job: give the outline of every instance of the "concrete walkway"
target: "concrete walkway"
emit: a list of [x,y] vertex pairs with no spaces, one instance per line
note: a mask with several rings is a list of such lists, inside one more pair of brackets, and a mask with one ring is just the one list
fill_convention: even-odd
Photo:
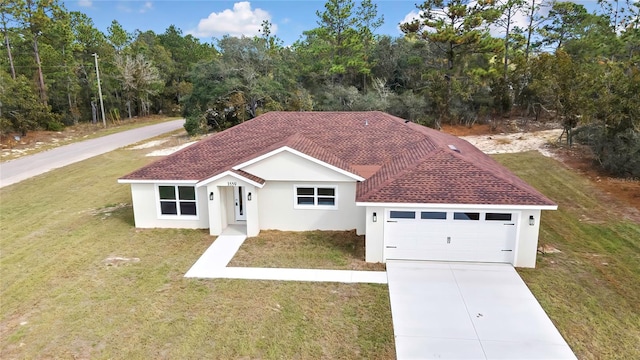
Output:
[[307,269],[234,267],[226,267],[247,237],[236,227],[229,227],[221,234],[188,271],[184,276],[190,278],[215,278],[238,279],[269,280],[296,281],[352,283],[368,283],[387,284],[387,274],[383,271],[362,271]]
[[71,144],[1,163],[0,168],[0,188],[4,187],[47,172],[59,168],[96,156],[100,155],[131,144],[183,128],[184,118],[138,128]]
[[540,305],[513,267],[508,264],[420,262],[416,261],[391,261],[387,262],[388,282],[397,355],[397,359],[577,359],[572,351]]

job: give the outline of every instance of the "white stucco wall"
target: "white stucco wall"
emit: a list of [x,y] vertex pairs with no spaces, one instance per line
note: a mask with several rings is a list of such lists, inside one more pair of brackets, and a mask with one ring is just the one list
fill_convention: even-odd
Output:
[[[364,234],[365,230],[364,218],[365,208],[355,207],[356,180],[339,170],[315,162],[288,151],[282,151],[241,168],[242,170],[258,176],[266,181],[265,186],[254,193],[260,199],[249,205],[257,205],[259,216],[259,229],[272,229],[296,231],[313,230],[350,230],[355,229],[358,234]],[[295,185],[318,186],[337,186],[337,209],[302,209],[294,207],[295,199]]]
[[[260,229],[273,229],[293,231],[316,230],[350,230],[355,229],[358,233],[362,234],[364,230],[364,220],[365,208],[355,207],[355,200],[356,182],[337,182],[327,183],[296,181],[297,182],[281,181],[269,181],[259,192],[260,199],[259,204]],[[326,185],[337,186],[337,209],[294,209],[294,185]]]
[[[531,268],[535,267],[536,261],[539,236],[540,220],[541,210],[521,210],[520,217],[519,226],[516,244],[516,251],[514,259],[514,266]],[[529,225],[529,216],[533,216],[535,224],[533,226]]]
[[[365,261],[370,262],[383,262],[384,260],[383,256],[384,244],[384,219],[385,207],[369,207],[366,207],[365,224],[366,222],[365,242]],[[373,214],[376,213],[376,222],[373,221]]]
[[197,214],[196,218],[173,216],[161,216],[159,209],[159,202],[155,184],[133,183],[131,185],[132,201],[134,213],[135,226],[139,228],[186,228],[197,229],[209,227],[208,216],[207,196],[206,189],[201,188],[196,190]]

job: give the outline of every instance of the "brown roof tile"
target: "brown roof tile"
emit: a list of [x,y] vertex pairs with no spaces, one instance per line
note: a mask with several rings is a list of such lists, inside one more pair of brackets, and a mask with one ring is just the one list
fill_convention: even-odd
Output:
[[[286,146],[351,173],[367,179],[358,185],[357,202],[493,204],[533,205],[554,205],[551,201],[489,157],[467,142],[456,137],[403,120],[385,113],[375,112],[270,112],[222,132],[212,135],[189,147],[123,177],[128,180],[189,180],[200,181],[210,178],[256,157]],[[265,181],[241,170],[233,171],[260,183]],[[452,150],[448,145],[453,145],[458,151]]]

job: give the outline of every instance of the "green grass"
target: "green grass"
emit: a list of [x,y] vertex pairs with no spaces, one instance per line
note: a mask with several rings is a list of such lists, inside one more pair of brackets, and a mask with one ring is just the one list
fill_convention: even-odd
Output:
[[[0,189],[0,358],[151,358],[199,359],[204,358],[263,358],[267,359],[298,358],[393,358],[395,353],[387,287],[383,285],[186,279],[182,276],[213,241],[206,230],[134,229],[129,187],[115,182],[117,178],[153,160],[143,156],[144,151],[119,150]],[[115,256],[140,259],[136,262],[107,263],[105,259]]]
[[279,268],[305,268],[351,270],[372,270],[385,271],[385,264],[365,262],[364,236],[359,236],[353,231],[312,231],[298,232],[269,230],[261,232],[258,236],[246,239],[241,247],[229,264],[230,266]]
[[635,359],[640,353],[640,224],[626,218],[624,207],[605,195],[586,179],[555,161],[544,157],[536,152],[520,154],[498,155],[494,158],[559,204],[559,210],[543,212],[541,223],[540,243],[558,248],[562,253],[538,254],[537,269],[518,269],[518,271],[566,340],[580,359]]

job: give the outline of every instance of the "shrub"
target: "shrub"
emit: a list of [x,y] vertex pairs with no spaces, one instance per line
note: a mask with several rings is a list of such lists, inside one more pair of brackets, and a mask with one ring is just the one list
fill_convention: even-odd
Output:
[[49,120],[46,125],[46,129],[49,131],[61,131],[63,130],[65,126],[60,120],[56,119],[51,119],[53,120]]
[[192,114],[188,116],[187,115],[184,127],[188,134],[191,136],[202,134],[206,134],[208,130],[208,125],[207,125],[205,116],[202,114]]
[[598,161],[606,171],[616,176],[625,177],[640,177],[640,133],[632,128],[620,130],[596,125],[587,125],[577,129],[574,134],[574,138],[579,142],[588,145],[592,150]]

